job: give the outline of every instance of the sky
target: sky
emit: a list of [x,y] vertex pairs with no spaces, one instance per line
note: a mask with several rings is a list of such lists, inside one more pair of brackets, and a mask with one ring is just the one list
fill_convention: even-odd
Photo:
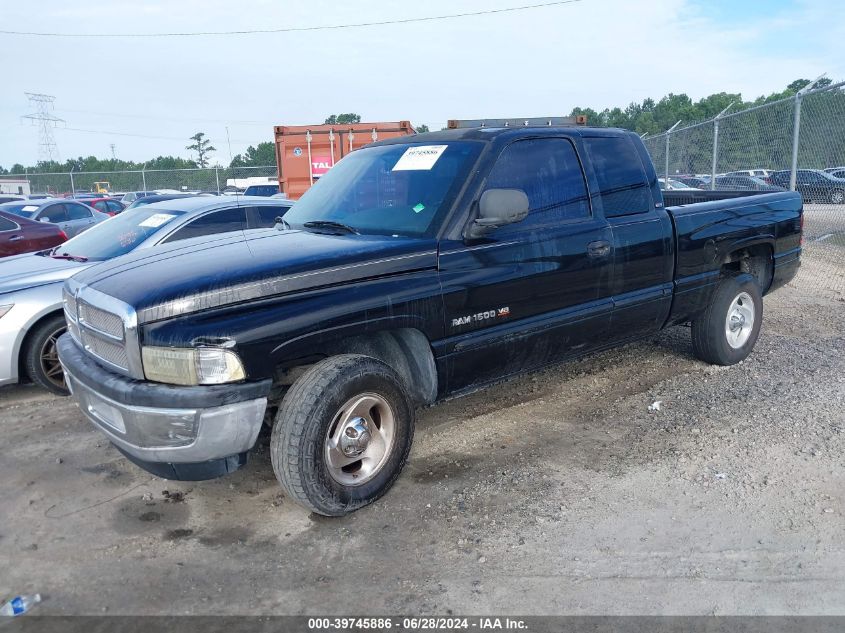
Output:
[[66,121],[54,130],[60,160],[91,155],[117,158],[142,162],[160,155],[190,156],[188,137],[203,130],[217,149],[215,159],[223,164],[250,145],[273,140],[273,125],[320,124],[330,113],[357,112],[367,121],[407,120],[439,129],[450,119],[567,115],[575,105],[599,110],[672,93],[685,93],[696,99],[721,91],[742,93],[746,100],[780,90],[796,78],[813,78],[825,72],[834,81],[845,79],[845,20],[831,17],[831,0],[591,0],[515,12],[423,22],[347,29],[255,35],[159,38],[105,38],[104,33],[159,33],[305,27],[424,17],[532,4],[532,0],[429,0],[423,4],[384,0],[226,0],[34,0],[13,4],[6,0],[0,29],[88,34],[85,38],[43,38],[0,34],[0,46],[6,53],[0,92],[0,166],[38,161],[38,128],[22,117],[32,110],[24,92],[55,95],[54,115]]

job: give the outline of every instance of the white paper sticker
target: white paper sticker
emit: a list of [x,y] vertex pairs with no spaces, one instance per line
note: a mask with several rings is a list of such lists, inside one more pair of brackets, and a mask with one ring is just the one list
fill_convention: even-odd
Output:
[[439,158],[448,146],[446,145],[427,145],[408,148],[391,171],[418,170],[431,170]]
[[39,206],[35,205],[25,205],[22,210],[28,212],[30,212],[35,211],[39,209]]
[[139,224],[139,227],[145,227],[156,228],[161,226],[170,221],[176,215],[170,214],[157,213],[151,216]]

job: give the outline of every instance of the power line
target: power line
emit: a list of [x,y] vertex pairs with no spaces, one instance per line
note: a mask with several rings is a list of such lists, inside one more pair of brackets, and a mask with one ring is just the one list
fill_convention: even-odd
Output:
[[256,125],[272,127],[272,124],[266,121],[244,120],[220,119],[214,119],[190,117],[183,117],[161,116],[120,113],[60,108],[59,111],[63,113],[73,113],[122,118],[147,119],[161,121],[189,122],[234,124],[245,125]]
[[146,33],[115,33],[111,32],[83,33],[36,32],[30,31],[0,30],[0,35],[45,37],[80,38],[151,38],[174,37],[223,36],[261,34],[270,34],[348,29],[435,21],[478,16],[522,11],[576,3],[584,0],[559,0],[550,2],[495,9],[423,17],[344,24],[317,26],[221,31]]
[[[69,127],[61,127],[57,129],[62,130],[85,133],[140,138],[158,140],[166,140],[181,141],[190,140],[183,137],[175,137],[148,135],[104,130],[97,130]],[[237,139],[232,139],[232,142],[244,144],[250,144],[256,142]]]

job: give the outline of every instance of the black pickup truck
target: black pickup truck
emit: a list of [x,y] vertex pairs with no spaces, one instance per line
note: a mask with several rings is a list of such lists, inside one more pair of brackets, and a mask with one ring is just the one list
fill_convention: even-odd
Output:
[[728,366],[749,356],[760,333],[764,295],[795,276],[801,251],[802,201],[799,194],[787,192],[702,201],[665,208],[653,166],[638,136],[622,130],[563,127],[448,130],[380,142],[350,154],[318,181],[275,227],[182,242],[93,266],[67,281],[63,297],[69,331],[57,344],[67,382],[83,413],[131,460],[160,477],[194,480],[218,476],[241,467],[264,425],[272,426],[271,451],[275,472],[287,494],[317,513],[340,516],[379,498],[397,478],[412,445],[415,408],[531,369],[631,341],[673,325],[691,323],[692,349],[704,361]]

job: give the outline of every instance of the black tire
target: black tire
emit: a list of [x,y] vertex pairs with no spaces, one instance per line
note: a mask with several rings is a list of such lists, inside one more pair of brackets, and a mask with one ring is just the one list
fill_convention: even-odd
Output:
[[63,315],[59,314],[45,319],[29,333],[24,351],[24,368],[26,373],[33,382],[53,393],[58,395],[67,396],[69,392],[64,382],[63,372],[58,362],[55,344],[56,339],[66,331],[66,322]]
[[[763,306],[761,289],[755,277],[750,274],[744,273],[723,278],[714,294],[710,304],[701,316],[692,323],[691,333],[694,353],[699,359],[712,364],[727,366],[735,364],[747,358],[753,349],[759,336],[763,315]],[[734,302],[742,293],[751,298],[753,305],[753,322],[746,339],[740,347],[734,347],[729,343],[727,331],[728,312]]]
[[[281,403],[272,432],[270,451],[275,474],[288,495],[313,512],[327,516],[342,516],[373,502],[384,494],[394,483],[406,461],[411,447],[414,429],[414,408],[400,377],[391,367],[372,357],[360,355],[341,355],[328,358],[309,368],[292,386]],[[394,422],[392,447],[386,454],[384,463],[369,480],[359,485],[343,485],[331,474],[325,453],[326,439],[345,403],[362,394],[376,394],[390,406]]]
[[838,189],[834,190],[830,193],[828,201],[832,204],[839,205],[845,203],[845,191]]

